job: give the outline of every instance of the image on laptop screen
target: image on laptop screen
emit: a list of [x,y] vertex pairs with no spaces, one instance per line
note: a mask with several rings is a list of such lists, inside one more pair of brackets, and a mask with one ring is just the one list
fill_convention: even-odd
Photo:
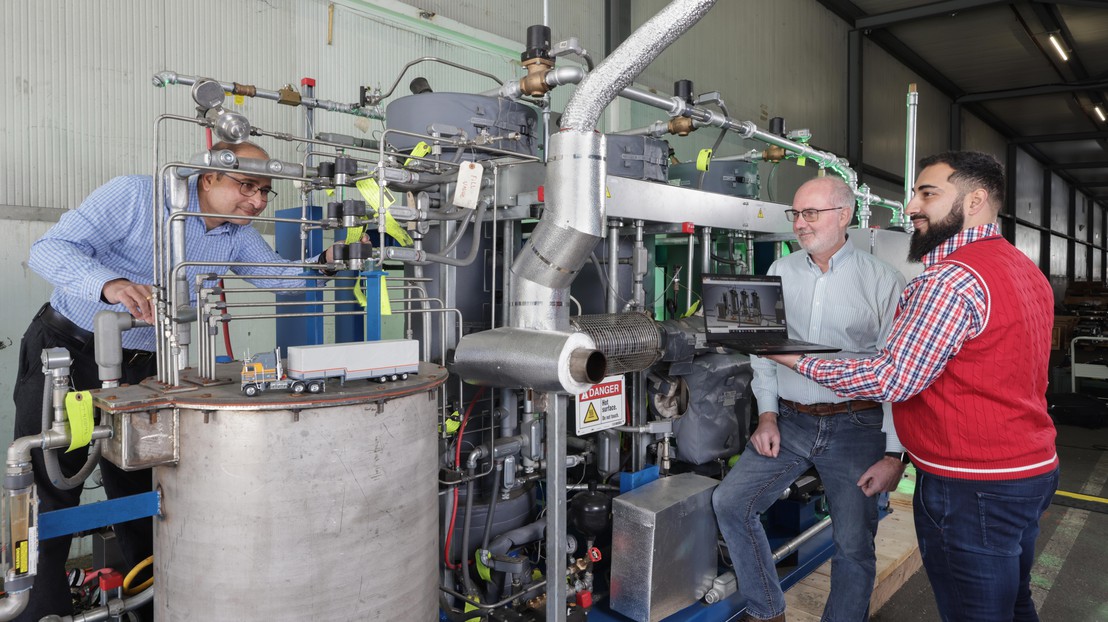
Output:
[[707,334],[714,335],[757,333],[787,333],[782,287],[779,277],[742,275],[706,275],[702,279],[702,298]]

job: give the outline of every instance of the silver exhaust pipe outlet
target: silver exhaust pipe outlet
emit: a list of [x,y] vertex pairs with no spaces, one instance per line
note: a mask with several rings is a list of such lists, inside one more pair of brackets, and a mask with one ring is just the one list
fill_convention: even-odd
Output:
[[592,338],[584,333],[571,333],[504,327],[468,335],[460,341],[455,351],[452,370],[471,384],[508,388],[527,388],[545,392],[583,393],[590,387],[602,381],[606,374],[606,358],[596,347]]

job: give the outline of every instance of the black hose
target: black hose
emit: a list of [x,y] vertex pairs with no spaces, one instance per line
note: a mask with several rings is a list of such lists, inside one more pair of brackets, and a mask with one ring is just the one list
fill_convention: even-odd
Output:
[[482,549],[487,549],[489,544],[493,522],[494,515],[499,496],[499,490],[500,482],[503,470],[503,461],[497,461],[495,467],[492,497],[488,508],[484,530],[482,540]]

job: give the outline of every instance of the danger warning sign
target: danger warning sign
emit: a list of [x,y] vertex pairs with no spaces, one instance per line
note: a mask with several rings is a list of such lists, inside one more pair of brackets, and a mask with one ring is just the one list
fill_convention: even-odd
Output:
[[591,387],[585,392],[578,395],[576,399],[576,432],[579,436],[622,425],[625,421],[624,376],[610,376],[600,383]]

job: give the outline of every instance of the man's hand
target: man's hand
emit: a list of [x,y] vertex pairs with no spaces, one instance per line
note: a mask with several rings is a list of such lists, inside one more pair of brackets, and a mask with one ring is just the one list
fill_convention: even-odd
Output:
[[136,318],[151,324],[155,323],[154,315],[152,290],[150,285],[137,284],[122,278],[107,282],[102,289],[102,298],[112,304],[121,304]]
[[760,356],[774,361],[791,369],[793,369],[801,355],[792,354],[786,355],[780,355],[769,354]]
[[873,465],[862,475],[857,484],[868,498],[882,492],[891,492],[895,490],[906,468],[906,464],[896,458],[885,456]]
[[751,437],[749,443],[758,454],[768,457],[777,457],[779,452],[780,444],[780,434],[777,422],[777,413],[767,411],[759,415],[759,422],[755,431]]

